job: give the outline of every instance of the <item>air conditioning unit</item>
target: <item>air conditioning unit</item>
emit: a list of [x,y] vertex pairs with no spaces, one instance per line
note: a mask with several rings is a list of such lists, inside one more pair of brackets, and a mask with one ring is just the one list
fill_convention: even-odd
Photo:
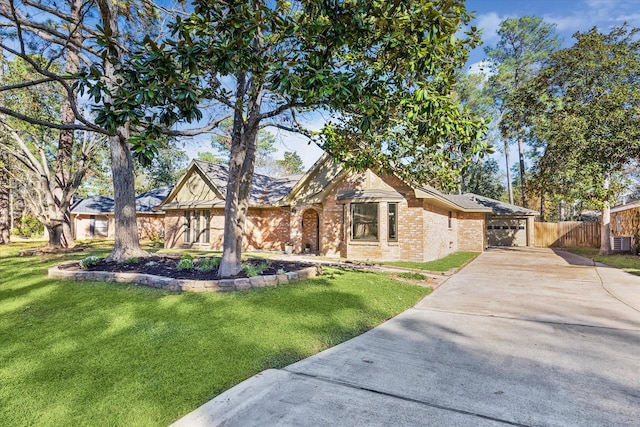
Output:
[[617,236],[613,237],[613,243],[612,247],[613,251],[618,252],[627,252],[631,251],[631,237],[629,236]]

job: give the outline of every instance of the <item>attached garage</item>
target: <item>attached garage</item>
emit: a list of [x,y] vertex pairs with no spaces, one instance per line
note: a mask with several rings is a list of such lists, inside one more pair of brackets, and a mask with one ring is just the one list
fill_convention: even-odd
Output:
[[487,238],[489,246],[527,246],[527,218],[522,218],[487,217]]
[[538,212],[533,210],[517,206],[493,199],[469,193],[459,195],[446,196],[460,206],[470,209],[474,207],[481,208],[486,212],[485,223],[486,232],[485,237],[486,246],[534,246],[534,220]]

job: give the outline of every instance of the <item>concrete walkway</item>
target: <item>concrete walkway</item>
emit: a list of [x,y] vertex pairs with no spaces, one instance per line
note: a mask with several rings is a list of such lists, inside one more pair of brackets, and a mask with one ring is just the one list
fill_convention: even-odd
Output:
[[267,370],[227,391],[177,422],[177,426],[321,426],[484,425],[605,426],[640,425],[640,278],[566,253],[530,248],[490,249],[414,307],[367,333],[281,370]]

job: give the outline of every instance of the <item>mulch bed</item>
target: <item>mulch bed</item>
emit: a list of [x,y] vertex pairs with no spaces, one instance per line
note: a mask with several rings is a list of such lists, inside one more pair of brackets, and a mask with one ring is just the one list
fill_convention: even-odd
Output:
[[[180,260],[178,257],[166,257],[153,256],[142,258],[136,263],[127,262],[121,263],[102,259],[95,264],[82,271],[96,271],[119,272],[148,274],[179,279],[202,280],[215,280],[220,279],[217,274],[217,268],[207,272],[200,271],[194,268],[181,270],[177,269],[177,265]],[[266,262],[269,266],[259,275],[272,275],[276,274],[280,271],[290,272],[299,270],[314,265],[309,263],[291,261],[269,260],[255,258],[243,259],[243,265],[247,265],[258,266]],[[79,264],[74,263],[60,268],[71,270],[81,270]],[[231,278],[243,278],[248,277],[243,269],[238,275]]]

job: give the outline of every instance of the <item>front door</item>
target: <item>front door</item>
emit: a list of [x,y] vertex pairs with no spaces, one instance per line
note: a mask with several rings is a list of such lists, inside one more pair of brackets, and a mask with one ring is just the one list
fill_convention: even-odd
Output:
[[319,236],[320,238],[319,227],[319,214],[313,209],[308,209],[303,213],[302,222],[302,251],[308,253],[319,253],[320,249]]

